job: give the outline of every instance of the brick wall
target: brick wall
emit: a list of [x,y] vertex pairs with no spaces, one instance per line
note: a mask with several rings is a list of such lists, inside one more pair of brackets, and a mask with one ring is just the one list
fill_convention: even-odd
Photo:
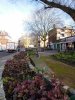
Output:
[[48,42],[50,43],[51,42],[55,42],[57,37],[56,38],[57,34],[56,29],[52,29],[48,34]]

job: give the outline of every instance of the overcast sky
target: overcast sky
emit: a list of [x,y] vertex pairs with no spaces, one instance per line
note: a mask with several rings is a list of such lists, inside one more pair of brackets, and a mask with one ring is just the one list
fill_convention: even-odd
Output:
[[[31,16],[35,10],[39,8],[40,7],[41,9],[42,5],[39,5],[38,3],[38,5],[34,3],[30,2],[27,1],[29,0],[0,0],[0,30],[8,32],[10,36],[11,36],[13,40],[17,40],[22,34],[23,33],[25,33],[24,26],[23,27],[23,22],[26,21],[30,20]],[[63,22],[67,24],[71,23],[72,19],[71,20],[69,16],[68,19],[66,19],[66,21]],[[66,16],[63,16],[64,19],[67,18]]]

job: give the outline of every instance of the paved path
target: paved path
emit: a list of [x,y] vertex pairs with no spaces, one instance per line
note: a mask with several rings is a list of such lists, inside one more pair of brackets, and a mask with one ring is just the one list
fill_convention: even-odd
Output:
[[6,100],[5,97],[4,91],[3,88],[2,76],[2,72],[4,68],[4,65],[7,60],[8,59],[12,59],[12,58],[14,54],[11,54],[11,55],[0,58],[0,100]]
[[39,55],[46,55],[44,56],[52,55],[58,53],[58,51],[54,50],[48,50],[50,51],[39,52]]

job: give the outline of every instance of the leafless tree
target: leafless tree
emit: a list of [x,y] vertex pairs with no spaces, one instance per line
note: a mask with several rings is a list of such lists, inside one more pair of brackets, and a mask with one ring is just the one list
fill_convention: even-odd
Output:
[[30,22],[28,23],[29,27],[28,25],[29,29],[34,33],[35,36],[35,34],[39,36],[44,43],[44,48],[45,46],[45,41],[46,43],[48,33],[53,27],[54,25],[58,26],[56,25],[62,25],[62,22],[58,16],[56,16],[52,11],[51,13],[46,10],[40,10],[38,11],[34,14],[32,22]]

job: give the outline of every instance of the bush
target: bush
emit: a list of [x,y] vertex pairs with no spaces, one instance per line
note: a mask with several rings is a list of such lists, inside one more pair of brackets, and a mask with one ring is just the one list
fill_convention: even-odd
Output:
[[22,59],[18,61],[19,60],[15,60],[11,59],[13,60],[8,60],[5,65],[4,68],[3,75],[1,76],[6,77],[10,77],[8,76],[13,77],[19,79],[22,77],[22,78],[27,76],[27,74],[28,76],[31,70],[29,67],[28,63],[24,60]]
[[13,56],[15,57],[12,57],[16,60],[25,59],[26,61],[27,53],[28,52],[22,51],[21,52]]
[[75,64],[75,52],[61,52],[63,53],[59,53],[51,56],[53,57],[53,58],[64,61],[65,62],[72,64],[72,63]]
[[24,100],[68,100],[68,98],[65,99],[64,93],[61,91],[61,86],[63,85],[59,82],[58,82],[54,79],[51,80],[51,82],[45,79],[42,75],[39,74],[33,77],[35,78],[31,80],[26,80],[19,84],[17,84],[17,85],[14,89],[14,94],[16,94],[15,98],[17,99],[15,100],[23,100],[24,97]]

